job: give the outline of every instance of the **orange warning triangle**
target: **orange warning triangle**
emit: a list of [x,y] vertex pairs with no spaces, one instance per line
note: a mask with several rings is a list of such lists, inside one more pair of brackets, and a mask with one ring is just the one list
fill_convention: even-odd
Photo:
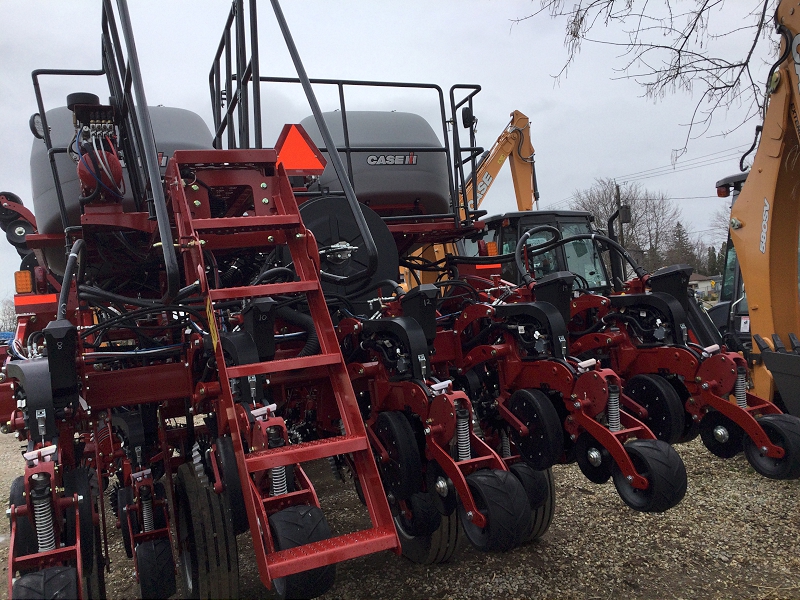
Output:
[[302,126],[295,124],[286,124],[283,129],[277,141],[275,149],[278,154],[278,162],[283,164],[288,176],[320,175],[324,170],[327,162],[317,147]]

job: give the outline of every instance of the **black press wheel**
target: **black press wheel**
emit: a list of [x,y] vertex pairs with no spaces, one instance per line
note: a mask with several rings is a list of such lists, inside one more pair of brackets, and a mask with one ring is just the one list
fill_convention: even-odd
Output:
[[[269,525],[273,540],[277,550],[283,550],[331,538],[330,528],[321,509],[315,506],[301,506],[291,506],[276,513],[269,517]],[[308,571],[294,574],[273,581],[275,593],[280,599],[306,599],[315,598],[325,593],[333,586],[335,579],[335,565],[327,565]]]
[[[31,520],[26,516],[16,516],[15,554],[20,557],[38,553],[38,543],[34,527]],[[19,476],[13,480],[10,490],[9,497],[9,505],[21,506],[25,505],[25,496],[24,498],[25,487],[24,476]]]
[[685,411],[679,395],[666,379],[658,375],[642,374],[629,378],[624,387],[624,393],[648,411],[648,417],[642,420],[650,429],[657,438],[671,444],[677,443],[684,433]]
[[73,567],[52,567],[22,576],[14,582],[12,590],[12,600],[70,600],[78,597],[77,570]]
[[561,420],[550,398],[542,391],[535,389],[523,389],[515,391],[510,397],[508,406],[510,410],[529,430],[529,435],[523,437],[518,434],[514,433],[513,438],[519,452],[527,463],[536,470],[544,470],[559,462],[564,452],[563,432]]
[[422,467],[419,449],[414,432],[408,420],[401,411],[386,411],[379,414],[376,423],[376,433],[387,452],[390,460],[386,463],[378,462],[385,489],[398,500],[409,500],[414,493],[422,489]]
[[223,493],[226,497],[231,509],[235,533],[238,535],[249,530],[249,524],[246,510],[231,436],[226,435],[218,438],[216,443],[217,447],[216,453],[219,464],[220,473],[224,484],[224,489]]
[[511,473],[507,471],[483,469],[466,476],[466,480],[478,510],[487,518],[487,525],[480,529],[472,521],[463,506],[459,505],[459,515],[467,538],[479,550],[491,552],[504,552],[512,549],[524,541],[524,537],[529,533],[531,514],[530,504],[524,488],[517,478]]
[[551,468],[544,471],[537,471],[524,462],[518,462],[509,467],[510,472],[514,474],[523,486],[529,501],[531,510],[531,519],[529,528],[523,538],[522,543],[534,541],[542,537],[549,528],[552,521],[555,509],[555,489]]
[[170,598],[176,591],[175,566],[171,546],[168,538],[159,538],[141,543],[136,548],[137,563],[141,596],[142,600],[156,600]]
[[671,385],[678,395],[684,410],[684,429],[677,443],[683,444],[693,440],[700,434],[700,423],[698,418],[686,410],[686,402],[690,399],[691,395],[681,379],[676,376],[669,376],[664,379]]
[[687,489],[687,476],[684,463],[675,450],[666,442],[659,440],[635,440],[626,444],[625,448],[637,472],[648,480],[649,485],[647,489],[641,490],[633,487],[615,463],[613,477],[615,486],[623,501],[631,508],[640,512],[663,512],[677,505],[683,498]]
[[705,414],[700,423],[700,433],[703,443],[710,452],[720,458],[731,458],[742,452],[745,434],[740,426],[719,411],[713,410]]
[[194,599],[221,598],[239,598],[238,568],[238,551],[230,511],[224,497],[215,493],[212,488],[200,481],[190,464],[183,464],[178,469],[176,480],[177,513],[180,557],[186,590],[186,597]]
[[595,439],[588,431],[584,431],[578,437],[575,443],[574,450],[574,454],[582,473],[592,482],[598,484],[605,484],[611,477],[613,464],[614,462],[608,450]]
[[781,414],[771,414],[760,417],[758,422],[772,442],[784,449],[785,453],[783,457],[778,459],[767,457],[749,436],[744,437],[744,450],[747,460],[756,471],[763,476],[771,479],[786,480],[800,478],[800,419],[791,415]]

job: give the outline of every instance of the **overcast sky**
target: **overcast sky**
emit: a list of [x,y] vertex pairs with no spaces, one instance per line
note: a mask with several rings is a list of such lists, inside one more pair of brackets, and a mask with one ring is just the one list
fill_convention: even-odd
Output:
[[[368,0],[284,0],[283,8],[309,77],[437,83],[446,90],[455,83],[476,83],[483,87],[476,100],[479,143],[489,149],[516,108],[530,117],[542,208],[564,208],[573,191],[591,186],[595,178],[609,177],[624,181],[628,175],[671,164],[671,150],[682,147],[694,102],[690,95],[679,93],[656,102],[642,97],[642,90],[630,80],[612,80],[622,63],[613,47],[586,44],[567,77],[556,84],[553,78],[567,58],[563,43],[563,23],[542,15],[512,26],[512,19],[529,14],[539,6],[538,0],[406,0],[399,2]],[[35,68],[99,69],[100,1],[0,0],[0,22],[4,23],[0,44],[0,135],[4,151],[0,166],[0,190],[15,192],[32,209],[29,162],[32,139],[27,121],[36,108],[30,73]],[[133,0],[130,6],[148,102],[193,110],[211,123],[208,74],[231,3],[225,0],[207,1]],[[649,189],[677,199],[688,230],[707,237],[712,214],[727,201],[715,198],[714,181],[738,171],[738,161],[729,151],[751,145],[755,121],[724,138],[708,136],[692,141],[688,152],[678,161],[674,173],[641,181]],[[262,75],[295,76],[268,1],[261,0],[259,19]],[[300,95],[270,88],[265,103],[265,145],[271,145],[285,122],[297,122],[311,112]],[[354,95],[349,107],[421,112],[427,116],[430,98],[401,94]],[[43,85],[46,108],[63,105],[67,92],[94,91],[104,94],[95,81],[48,79]],[[493,214],[516,208],[509,176],[494,187],[483,206]],[[19,267],[16,252],[4,243],[0,247],[0,298],[12,293],[12,272]],[[740,120],[739,108],[719,116],[710,134],[734,127]],[[741,25],[738,3],[728,3],[715,18]],[[336,108],[323,91],[319,91],[323,111]],[[767,78],[763,68],[759,81]]]

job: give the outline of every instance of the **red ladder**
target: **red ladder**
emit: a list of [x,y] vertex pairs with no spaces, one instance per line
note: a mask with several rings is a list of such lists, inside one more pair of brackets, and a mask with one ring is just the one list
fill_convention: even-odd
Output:
[[[356,400],[321,287],[317,247],[312,233],[304,227],[289,180],[275,150],[222,150],[176,151],[167,169],[166,182],[173,207],[187,281],[192,281],[194,272],[205,292],[211,335],[214,342],[221,387],[217,416],[220,433],[231,431],[242,489],[262,581],[270,588],[273,579],[387,549],[399,552],[399,541]],[[373,527],[282,551],[274,551],[267,520],[276,503],[258,488],[253,476],[273,468],[342,454],[351,454]],[[318,382],[332,390],[344,434],[318,440],[245,452],[242,442],[242,408],[235,403],[229,380],[254,375],[269,375],[269,386]],[[304,293],[320,344],[319,354],[226,367],[218,337],[214,302],[291,294]],[[281,246],[288,247],[299,281],[209,290],[205,277],[204,250],[228,251],[248,247],[272,249]],[[283,508],[292,504],[319,504],[313,489],[301,469],[297,471],[310,489],[281,496]],[[227,202],[225,217],[211,218],[208,187]]]

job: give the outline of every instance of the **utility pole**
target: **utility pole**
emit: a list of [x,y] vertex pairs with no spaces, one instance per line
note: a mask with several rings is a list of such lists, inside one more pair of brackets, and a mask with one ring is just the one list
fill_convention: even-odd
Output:
[[[621,198],[620,189],[619,185],[615,183],[615,197],[618,214],[621,209]],[[623,248],[625,247],[623,231],[623,224],[622,219],[618,219],[619,229],[619,235],[618,237],[619,243]],[[621,260],[622,266],[623,280],[627,280],[626,267],[625,261]]]

